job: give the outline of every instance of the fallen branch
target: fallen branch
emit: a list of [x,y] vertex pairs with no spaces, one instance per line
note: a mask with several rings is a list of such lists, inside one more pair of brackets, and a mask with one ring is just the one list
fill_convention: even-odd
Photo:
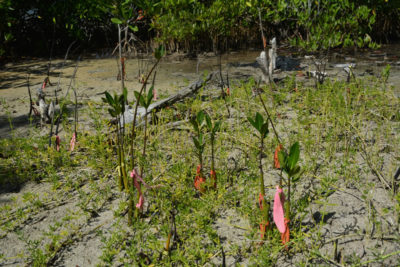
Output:
[[[145,108],[141,107],[138,107],[137,114],[138,118],[142,118],[147,115],[154,111],[158,111],[164,108],[172,105],[175,103],[193,95],[198,92],[198,90],[206,84],[214,76],[215,72],[211,72],[207,77],[199,79],[177,93],[171,96],[154,103],[150,105],[146,112]],[[127,109],[123,116],[126,123],[132,123],[134,120],[134,109]]]

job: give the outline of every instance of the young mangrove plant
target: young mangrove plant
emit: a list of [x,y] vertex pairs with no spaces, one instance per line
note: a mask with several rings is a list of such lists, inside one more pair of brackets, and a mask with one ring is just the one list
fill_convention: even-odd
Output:
[[[290,147],[289,155],[281,146],[277,154],[278,154],[279,164],[281,169],[286,175],[287,198],[285,200],[282,189],[278,186],[277,190],[277,194],[275,196],[276,206],[274,205],[274,220],[278,228],[281,233],[281,238],[282,242],[287,248],[286,243],[290,241],[290,236],[289,225],[291,217],[291,194],[292,186],[299,180],[300,176],[300,168],[297,164],[299,160],[300,152],[300,147],[298,141]],[[284,206],[284,217],[283,219],[280,210],[281,206]],[[282,186],[282,179],[279,184]]]
[[205,118],[207,127],[209,132],[210,132],[211,152],[211,164],[210,177],[211,179],[213,184],[213,188],[216,189],[217,185],[217,177],[215,167],[215,139],[216,133],[220,130],[221,122],[222,121],[217,121],[213,123],[209,115],[205,113]]
[[[136,126],[137,114],[138,108],[140,104],[139,102],[136,102],[133,118],[133,121],[131,131],[130,156],[131,154],[131,169],[135,169],[135,163],[134,148],[135,142],[134,142],[136,135]],[[140,91],[139,91],[138,95],[142,95],[144,91],[149,78],[153,72],[163,56],[165,55],[165,50],[164,46],[161,45],[155,50],[154,55],[157,61],[155,63],[145,78],[143,82],[143,84]],[[136,95],[137,95],[135,92],[135,96],[137,99]]]
[[206,188],[205,187],[205,179],[203,173],[203,154],[205,146],[205,142],[204,137],[203,130],[205,115],[204,111],[199,111],[196,116],[191,119],[190,121],[194,129],[196,136],[192,136],[192,139],[195,146],[196,151],[195,152],[197,156],[199,161],[199,165],[197,167],[196,178],[195,176],[194,184],[195,188],[201,192],[202,193],[204,193]]
[[[145,108],[145,112],[144,121],[145,122],[144,127],[144,140],[142,156],[144,161],[145,159],[146,152],[147,134],[148,119],[147,112],[149,107],[152,101],[154,96],[153,93],[154,86],[153,86],[148,90],[146,98],[143,94],[141,94],[137,91],[134,92],[136,100],[140,105],[141,106]],[[141,175],[143,175],[143,172],[144,164],[142,164],[141,169]]]
[[107,103],[110,107],[108,110],[110,115],[115,118],[116,124],[116,141],[118,161],[119,185],[121,190],[125,189],[128,190],[129,188],[127,176],[125,160],[124,151],[124,135],[123,126],[121,121],[121,117],[125,111],[125,104],[127,97],[127,91],[125,87],[123,94],[119,95],[115,94],[113,98],[106,90],[105,94],[106,98],[102,98],[103,102]]
[[[131,168],[129,169],[135,170],[135,147],[136,129],[136,125],[138,109],[139,105],[148,104],[146,111],[147,114],[147,109],[151,101],[146,101],[142,95],[144,91],[147,84],[149,78],[156,67],[165,53],[165,48],[161,45],[155,50],[154,55],[157,60],[147,75],[144,80],[141,88],[139,92],[135,92],[135,96],[137,100],[134,111],[131,132],[130,146]],[[133,210],[134,203],[133,202],[133,193],[134,181],[131,180],[131,184],[129,190],[131,196],[129,200],[129,204],[128,215],[129,223],[132,224]],[[141,208],[141,204],[136,210],[136,216]],[[145,114],[145,122],[147,127],[147,118]],[[141,195],[139,191],[139,201],[141,200],[140,195]],[[146,139],[143,145],[146,146]],[[143,152],[145,155],[145,146]],[[142,99],[144,100],[139,100]],[[143,172],[143,167],[142,170]]]
[[248,117],[248,120],[251,124],[259,133],[260,146],[259,157],[260,182],[259,205],[261,212],[262,220],[260,224],[261,239],[263,239],[265,234],[265,230],[270,228],[270,220],[269,216],[270,204],[266,199],[264,184],[264,179],[262,165],[262,153],[264,146],[264,140],[269,133],[268,126],[268,120],[264,120],[261,114],[257,112],[254,118]]
[[[140,172],[140,177],[142,177],[143,176],[144,168],[146,160],[146,155],[147,133],[147,129],[148,119],[147,112],[150,105],[154,96],[153,97],[153,92],[154,86],[152,86],[148,91],[147,95],[145,98],[143,95],[136,91],[134,92],[137,103],[138,103],[145,108],[145,114],[144,118],[145,122],[144,127],[144,135],[142,157],[142,162]],[[137,204],[136,209],[136,217],[141,210],[142,210],[143,202],[143,197],[140,188],[138,188],[139,195],[138,198],[139,207]],[[135,187],[137,187],[136,185],[135,183]]]

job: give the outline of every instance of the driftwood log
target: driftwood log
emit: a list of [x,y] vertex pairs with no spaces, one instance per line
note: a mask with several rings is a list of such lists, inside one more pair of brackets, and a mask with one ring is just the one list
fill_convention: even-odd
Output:
[[[166,98],[151,104],[147,110],[147,114],[144,107],[139,107],[137,112],[137,116],[138,120],[136,121],[140,121],[140,119],[154,111],[158,111],[164,108],[172,105],[180,101],[197,93],[200,88],[204,86],[208,82],[209,82],[216,73],[212,72],[204,78],[202,77],[197,80],[175,94]],[[126,123],[132,123],[134,116],[134,109],[130,107],[127,107],[124,113],[123,117],[121,117],[121,124]]]

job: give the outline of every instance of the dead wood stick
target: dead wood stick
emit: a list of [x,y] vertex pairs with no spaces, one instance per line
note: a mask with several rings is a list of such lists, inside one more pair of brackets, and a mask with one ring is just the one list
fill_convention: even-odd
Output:
[[263,62],[263,66],[265,70],[268,74],[268,78],[270,83],[274,81],[273,80],[271,76],[271,73],[267,70],[268,62],[267,55],[268,57],[267,48],[267,41],[265,36],[264,33],[262,21],[261,15],[261,11],[262,10],[258,9],[259,21],[259,26],[260,28],[263,45],[263,49],[265,54],[265,62]]
[[[76,41],[76,40],[72,42],[67,49],[61,69],[63,69],[65,65],[66,61],[68,57],[69,52],[72,47]],[[61,76],[63,74],[60,72],[58,79],[57,86],[55,90],[56,97],[56,104],[58,103],[57,98],[57,93],[56,93],[59,89]]]
[[66,93],[64,97],[64,100],[68,95],[69,91],[72,85],[72,83],[75,77],[77,70],[80,59],[80,55],[77,60],[77,61],[72,77],[71,77],[69,86]]
[[[141,118],[149,114],[154,111],[158,111],[164,108],[172,105],[179,101],[191,96],[196,93],[202,87],[215,75],[215,72],[208,74],[208,76],[204,78],[200,78],[188,86],[171,96],[151,104],[147,110],[147,111],[142,107],[137,108],[137,118]],[[136,124],[136,120],[134,120],[134,114],[132,109],[127,109],[124,114],[125,119],[125,123],[131,123],[134,121]],[[116,123],[116,121],[113,122]]]
[[230,119],[231,115],[228,103],[227,104],[226,94],[224,90],[224,85],[225,87],[224,81],[222,75],[222,68],[221,55],[221,51],[219,54],[219,69],[220,81],[221,95],[224,100],[225,104],[228,114],[228,115]]
[[30,73],[28,73],[27,78],[27,83],[28,91],[30,102],[30,108],[28,117],[31,117],[32,113],[32,112],[35,108],[32,106],[34,105],[31,94],[29,80],[30,82]]
[[[67,97],[73,81],[76,75],[77,70],[80,59],[80,55],[77,60],[77,62],[72,76],[70,82],[69,86],[65,95],[64,100]],[[61,121],[63,109],[62,111],[61,106],[60,104],[60,109],[59,120],[58,118],[57,123],[55,135],[58,135],[59,125],[60,121]],[[75,107],[76,109],[76,106]]]

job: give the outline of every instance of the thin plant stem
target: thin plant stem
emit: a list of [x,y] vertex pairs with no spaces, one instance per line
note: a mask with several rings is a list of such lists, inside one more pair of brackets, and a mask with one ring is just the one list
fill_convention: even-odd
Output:
[[[69,86],[66,93],[64,97],[65,100],[68,95],[69,91],[72,85],[72,83],[76,75],[80,58],[80,55],[77,60],[77,62],[75,66],[73,74],[70,80]],[[60,122],[62,117],[63,111],[63,110],[64,109],[60,109],[59,119],[57,120],[57,124],[56,128],[55,135],[58,135],[59,127]],[[61,104],[60,103],[60,108],[61,108]]]
[[[61,67],[61,69],[63,69],[65,65],[66,61],[68,57],[69,52],[72,47],[76,41],[76,40],[72,42],[67,49],[66,54],[65,54],[63,63]],[[55,94],[58,90],[60,85],[61,75],[62,77],[62,73],[61,70],[58,78],[57,86],[55,90]]]
[[215,168],[215,160],[214,149],[215,137],[216,136],[212,135],[211,140],[211,177],[213,180],[213,185],[215,189],[216,187],[216,180],[217,178]]
[[263,196],[265,196],[264,179],[262,164],[262,154],[264,142],[262,137],[260,137],[260,142],[261,140],[260,146],[259,161],[260,179],[260,191]]
[[269,112],[265,104],[265,103],[262,98],[261,94],[259,94],[259,97],[265,112],[267,113],[267,118],[271,124],[272,127],[277,140],[279,144],[281,144],[281,140],[278,134],[274,124],[272,120]]
[[118,63],[119,69],[121,80],[121,90],[123,94],[123,92],[125,87],[124,82],[124,76],[122,62],[122,55],[121,38],[121,28],[119,24],[118,25],[118,36],[119,44],[118,42],[119,56],[119,65]]
[[[139,104],[137,100],[135,107],[134,116],[134,117],[132,125],[131,140],[130,152],[131,156],[131,168],[133,169],[135,166],[134,147],[134,140],[136,135],[135,131],[136,127],[137,113]],[[140,97],[141,96],[149,78],[151,74],[154,70],[160,61],[160,59],[157,59],[156,63],[155,63],[150,71],[146,77],[144,82],[139,93]]]
[[287,194],[288,196],[285,202],[285,218],[289,220],[290,220],[290,210],[291,194],[291,178],[289,175],[287,179],[288,194]]
[[[116,133],[117,139],[117,147],[118,161],[118,165],[120,169],[119,170],[119,188],[122,192],[123,188],[122,171],[121,164],[121,156],[120,149],[119,130],[119,126],[117,123],[117,129]],[[117,120],[119,119],[117,116]]]
[[[144,132],[144,140],[142,156],[144,162],[145,162],[146,151],[147,137],[147,116],[148,115],[145,115],[145,119]],[[140,175],[143,176],[144,167],[144,163],[143,163],[141,167],[141,170]],[[147,108],[146,110],[145,109],[146,113],[147,114]]]
[[120,166],[123,179],[124,186],[125,190],[129,192],[129,189],[127,176],[125,163],[124,150],[123,140],[121,123],[120,124],[120,120],[118,120],[117,126],[118,124],[117,135],[119,136],[119,140],[118,144],[120,148],[120,161],[121,165]]
[[265,199],[265,195],[264,178],[262,164],[262,153],[264,145],[264,141],[262,136],[260,136],[260,147],[259,160],[260,180],[260,191],[262,195],[262,202],[261,200],[262,206],[262,213],[263,223],[265,223],[269,228],[269,212],[270,206]]
[[75,120],[74,127],[75,139],[77,142],[78,137],[77,136],[77,127],[78,119],[77,102],[77,97],[76,90],[73,86],[74,95],[75,99],[75,105],[74,114]]
[[220,85],[222,97],[224,100],[226,108],[228,113],[228,116],[230,119],[231,115],[228,103],[227,104],[226,93],[224,91],[224,83],[222,75],[222,68],[221,57],[221,53],[219,53],[219,69],[220,79],[221,87]]
[[31,117],[34,106],[33,108],[33,102],[31,94],[30,85],[29,80],[30,82],[30,73],[28,73],[27,78],[27,83],[28,91],[30,102],[30,108],[28,117]]

